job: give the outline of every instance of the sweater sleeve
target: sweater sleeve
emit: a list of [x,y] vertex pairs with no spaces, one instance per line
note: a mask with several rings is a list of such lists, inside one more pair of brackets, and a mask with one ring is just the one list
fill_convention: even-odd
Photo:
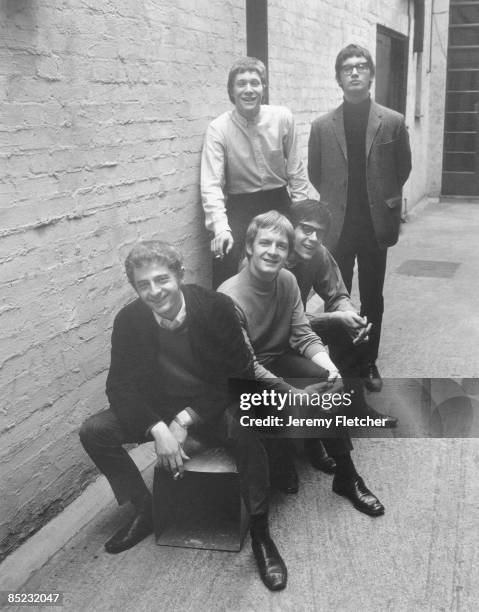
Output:
[[153,411],[147,396],[143,391],[144,387],[144,381],[148,379],[148,373],[144,371],[144,361],[137,331],[129,319],[127,311],[123,309],[115,318],[111,341],[111,362],[106,384],[106,391],[111,408],[124,428],[141,438],[149,428],[160,420],[161,416]]
[[298,285],[295,280],[291,288],[293,295],[294,304],[291,319],[289,344],[292,349],[310,359],[316,354],[320,352],[325,352],[326,350],[320,338],[313,332],[310,324],[305,314]]

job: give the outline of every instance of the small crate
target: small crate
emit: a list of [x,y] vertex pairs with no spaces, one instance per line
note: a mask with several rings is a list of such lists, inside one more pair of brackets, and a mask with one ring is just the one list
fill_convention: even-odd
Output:
[[156,541],[158,545],[230,551],[240,551],[248,526],[248,517],[240,491],[239,477],[234,460],[221,448],[214,448],[200,454],[185,463],[185,471],[183,479],[175,480],[163,470],[155,468],[153,491],[153,507]]

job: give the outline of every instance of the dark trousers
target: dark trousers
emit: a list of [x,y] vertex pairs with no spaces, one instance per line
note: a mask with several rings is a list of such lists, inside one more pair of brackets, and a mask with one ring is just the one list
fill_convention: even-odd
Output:
[[[80,430],[80,438],[85,450],[98,468],[107,478],[120,505],[128,501],[139,506],[149,492],[139,471],[129,454],[122,446],[128,443],[144,443],[152,440],[140,439],[125,432],[113,411],[109,409],[94,415],[85,421]],[[236,462],[240,480],[241,492],[247,508],[251,515],[265,514],[268,510],[268,493],[269,479],[267,457],[263,446],[256,433],[245,427],[241,427],[232,410],[228,410],[217,420],[190,429],[192,436],[205,447],[225,446],[232,454]],[[191,451],[190,447],[185,445],[186,452]]]
[[226,210],[228,221],[234,241],[233,247],[230,253],[226,255],[221,259],[213,259],[213,288],[215,289],[227,279],[237,274],[239,265],[245,255],[244,248],[246,231],[251,221],[256,215],[275,210],[283,214],[287,214],[291,205],[291,201],[286,187],[283,188],[244,194],[228,195],[226,205]]
[[361,308],[361,316],[367,316],[368,320],[372,325],[367,349],[364,355],[366,363],[373,363],[377,360],[379,347],[384,306],[383,289],[386,269],[387,249],[380,249],[373,236],[368,240],[357,241],[349,236],[342,235],[333,253],[340,270],[348,292],[351,292],[355,259],[358,263],[358,279]]
[[364,343],[357,346],[353,344],[351,338],[343,326],[339,325],[335,326],[331,326],[328,330],[321,329],[313,324],[312,328],[321,338],[328,347],[330,356],[332,360],[338,368],[342,378],[345,392],[352,392],[351,396],[352,400],[350,407],[343,409],[348,416],[362,416],[367,412],[368,408],[365,398],[364,383],[361,375],[361,371],[365,363],[368,363],[369,356],[368,349],[368,343]]
[[[268,368],[274,374],[285,379],[294,386],[300,388],[326,380],[327,372],[322,368],[308,359],[292,351],[289,351],[276,359],[272,364],[268,364]],[[293,448],[291,441],[284,438],[267,438],[265,442],[271,467],[281,470],[281,466],[292,462]],[[353,447],[347,430],[343,429],[337,431],[337,437],[319,437],[329,455],[334,458],[342,455],[349,454]],[[334,429],[327,430],[330,435]]]

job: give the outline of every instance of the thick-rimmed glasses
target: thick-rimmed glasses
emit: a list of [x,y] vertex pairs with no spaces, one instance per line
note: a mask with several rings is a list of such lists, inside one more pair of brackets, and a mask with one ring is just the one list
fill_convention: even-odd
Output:
[[341,72],[345,75],[350,76],[355,68],[359,74],[361,74],[365,73],[370,70],[369,64],[366,62],[362,62],[364,63],[360,63],[352,65],[346,65],[341,67]]

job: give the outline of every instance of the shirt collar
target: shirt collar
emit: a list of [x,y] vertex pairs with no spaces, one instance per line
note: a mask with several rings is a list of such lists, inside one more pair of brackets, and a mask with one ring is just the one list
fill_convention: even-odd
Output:
[[252,119],[247,119],[240,114],[235,107],[232,112],[235,120],[241,125],[245,127],[258,124],[262,113],[262,106],[260,106],[260,109],[256,116]]
[[174,330],[180,327],[184,322],[186,318],[186,308],[183,293],[181,294],[182,303],[180,309],[175,318],[171,320],[160,316],[153,311],[154,317],[161,328],[169,330]]

